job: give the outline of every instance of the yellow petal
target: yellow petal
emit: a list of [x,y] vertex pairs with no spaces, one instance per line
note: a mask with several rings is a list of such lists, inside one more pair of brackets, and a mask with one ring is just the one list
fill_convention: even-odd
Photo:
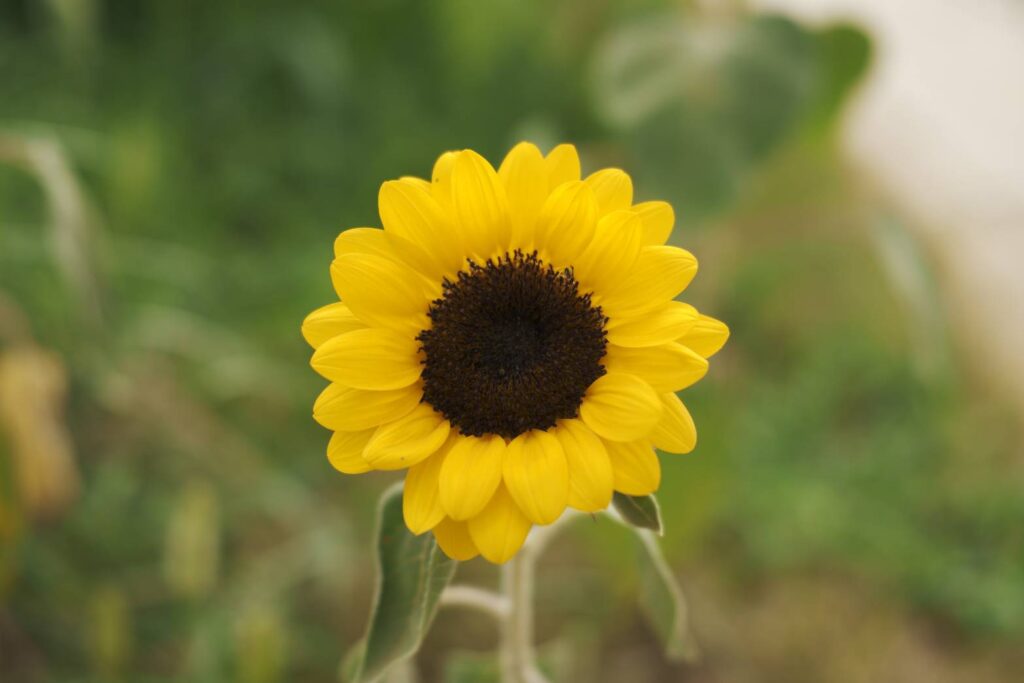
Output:
[[632,375],[608,373],[594,382],[588,389],[580,409],[580,417],[587,426],[603,438],[615,441],[632,441],[643,437],[650,433],[660,418],[662,407],[657,394],[646,382]]
[[311,364],[314,370],[329,380],[348,386],[362,389],[381,390],[397,389],[411,385],[419,378],[422,368],[418,353],[419,344],[412,336],[377,328],[368,328],[353,331],[333,338],[321,345],[313,354]]
[[439,156],[434,165],[432,171],[431,194],[440,206],[450,215],[452,210],[452,190],[451,177],[455,159],[458,153],[450,151]]
[[329,442],[327,450],[328,459],[332,466],[339,471],[346,474],[358,474],[366,472],[372,469],[362,456],[362,452],[373,433],[373,428],[356,432],[348,432],[338,431],[333,434]]
[[334,243],[334,253],[335,259],[348,254],[370,254],[391,260],[396,259],[396,254],[392,249],[383,230],[378,228],[362,227],[346,229],[337,236]]
[[426,314],[429,301],[422,288],[418,274],[394,261],[368,254],[346,254],[334,261],[331,266],[332,281],[339,296],[359,319],[371,325],[415,332],[426,328],[428,320]]
[[704,315],[699,315],[694,325],[677,340],[705,358],[711,357],[723,347],[729,336],[729,329],[723,322]]
[[610,373],[622,373],[638,376],[658,392],[679,391],[695,383],[707,373],[708,362],[690,349],[673,341],[662,345],[640,348],[621,347],[613,344],[608,345],[606,355],[602,362]]
[[569,473],[566,459],[558,439],[552,434],[545,431],[533,430],[520,435],[510,442],[504,460],[503,479],[514,501],[530,521],[537,524],[549,524],[557,520],[567,506],[569,487]]
[[536,226],[536,245],[556,268],[568,266],[578,257],[593,238],[596,225],[597,208],[593,193],[581,180],[563,184],[553,191],[542,207]]
[[675,217],[674,211],[669,203],[662,201],[650,201],[634,205],[631,209],[640,216],[643,226],[643,245],[662,245],[666,243],[674,227]]
[[313,416],[316,421],[328,429],[347,431],[358,431],[376,427],[381,424],[398,419],[406,415],[416,407],[422,396],[422,387],[416,385],[397,390],[381,391],[370,391],[352,388],[337,384],[331,384],[319,395],[314,404]]
[[445,459],[445,447],[424,461],[410,468],[406,475],[403,491],[403,514],[406,525],[412,533],[419,535],[435,527],[444,517],[444,511],[440,504],[439,487],[439,474]]
[[615,490],[634,496],[647,495],[656,491],[660,483],[661,472],[659,459],[651,446],[647,441],[634,441],[625,443],[606,442],[606,446],[613,470]]
[[471,537],[466,523],[445,518],[432,529],[438,545],[447,556],[458,561],[467,561],[477,556],[479,552]]
[[443,276],[436,261],[420,246],[404,238],[377,228],[351,228],[341,233],[336,239],[334,246],[335,259],[351,254],[361,254],[375,256],[394,263],[399,267],[404,268],[408,267],[410,281],[418,283],[426,293],[428,299],[435,298],[440,292],[439,279]]
[[453,212],[469,251],[483,260],[507,249],[511,235],[508,203],[504,187],[489,162],[473,150],[464,150],[456,157],[451,175]]
[[597,200],[600,215],[605,215],[613,211],[628,209],[632,203],[633,192],[632,181],[626,173],[619,169],[607,168],[598,171],[588,176],[585,182],[592,189]]
[[689,453],[695,448],[697,437],[695,424],[688,410],[676,394],[672,393],[666,393],[661,395],[663,406],[662,417],[650,436],[655,447],[661,450],[672,453]]
[[531,524],[518,507],[504,486],[499,486],[487,506],[476,516],[467,522],[470,535],[474,543],[484,557],[492,563],[501,564],[508,560],[520,549],[530,530]]
[[641,221],[637,215],[629,211],[615,211],[605,216],[598,221],[593,239],[575,262],[577,276],[583,285],[596,290],[607,289],[616,285],[628,276],[639,254],[641,247]]
[[671,300],[686,288],[697,272],[697,261],[690,252],[676,247],[664,246],[648,246],[643,248],[629,276],[613,292],[601,293],[595,299],[609,317],[631,317],[650,311]]
[[549,190],[553,190],[563,183],[580,180],[581,175],[579,158],[576,148],[570,144],[560,144],[550,151],[545,160]]
[[510,151],[501,164],[498,174],[506,190],[513,229],[511,249],[520,248],[525,249],[532,245],[534,225],[541,208],[549,192],[547,172],[543,158],[538,148],[531,143],[521,142]]
[[446,513],[455,520],[466,520],[480,512],[494,494],[502,478],[502,463],[506,448],[503,438],[496,436],[475,437],[471,436],[460,436],[456,440],[446,458],[440,477],[440,501]]
[[698,314],[695,308],[682,302],[670,301],[647,313],[637,316],[611,319],[607,326],[607,335],[608,341],[619,346],[630,347],[643,347],[654,346],[675,340],[687,333],[697,320]]
[[399,180],[416,186],[429,193],[431,188],[431,183],[424,179],[413,176],[401,176]]
[[568,504],[572,507],[585,512],[597,512],[606,508],[611,500],[613,492],[613,476],[611,464],[602,440],[579,420],[574,419],[559,422],[554,433],[562,447],[569,470],[569,489]]
[[358,320],[345,303],[337,302],[319,308],[308,315],[302,323],[302,334],[306,341],[315,349],[331,338],[354,330],[366,328],[365,324]]
[[[401,180],[385,182],[380,189],[378,197],[378,208],[385,231],[417,246],[422,253],[427,255],[429,262],[418,267],[430,269],[423,272],[442,277],[457,272],[463,263],[463,253],[460,240],[450,218],[430,193],[429,184],[425,189],[420,185]],[[422,258],[416,251],[399,243],[393,247],[406,260],[416,265],[416,261]]]
[[450,423],[425,403],[421,403],[405,416],[399,419],[381,426],[371,438],[364,451],[363,457],[375,469],[390,470],[406,468],[419,463],[437,451],[445,442],[449,434]]

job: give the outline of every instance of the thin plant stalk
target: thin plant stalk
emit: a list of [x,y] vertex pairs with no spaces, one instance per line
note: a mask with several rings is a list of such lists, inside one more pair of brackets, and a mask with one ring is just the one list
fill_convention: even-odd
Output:
[[502,567],[502,588],[509,608],[505,618],[500,621],[500,662],[502,683],[547,683],[547,679],[537,670],[533,639],[533,589],[536,554],[524,551],[519,553]]

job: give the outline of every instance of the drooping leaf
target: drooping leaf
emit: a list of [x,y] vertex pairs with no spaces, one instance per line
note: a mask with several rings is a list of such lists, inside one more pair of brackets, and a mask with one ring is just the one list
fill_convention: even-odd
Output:
[[455,573],[456,564],[438,548],[432,534],[414,535],[407,530],[402,517],[402,489],[396,485],[384,493],[380,503],[377,542],[379,580],[361,659],[358,664],[351,664],[342,668],[356,671],[353,680],[360,683],[380,680],[391,666],[413,655],[418,649],[436,613],[440,595]]
[[667,657],[672,660],[692,662],[699,658],[699,648],[689,622],[689,609],[684,595],[669,566],[653,533],[645,530],[636,530],[643,549],[640,570],[640,606],[662,641]]
[[683,593],[662,553],[655,531],[661,532],[660,514],[655,496],[633,497],[617,493],[613,500],[614,518],[633,532],[641,548],[639,563],[640,578],[638,599],[641,608],[662,642],[667,656],[671,660],[692,662],[699,658],[699,649],[689,623],[689,610]]
[[343,657],[339,666],[338,679],[341,683],[355,683],[358,679],[363,660],[365,654],[366,638],[360,638],[357,642],[352,645]]
[[653,495],[641,496],[631,496],[617,492],[614,495],[612,503],[615,509],[621,516],[623,521],[634,527],[651,530],[659,535],[663,533],[659,506],[656,499]]

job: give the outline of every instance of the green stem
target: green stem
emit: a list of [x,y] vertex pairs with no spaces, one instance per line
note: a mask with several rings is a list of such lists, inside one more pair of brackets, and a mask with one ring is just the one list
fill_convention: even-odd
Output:
[[580,515],[568,510],[561,518],[551,525],[535,528],[521,551],[502,567],[502,591],[507,611],[500,623],[501,634],[500,651],[501,683],[548,683],[547,678],[537,669],[533,638],[533,591],[536,562],[550,541],[568,524]]
[[533,643],[533,581],[536,555],[525,548],[502,567],[502,587],[509,609],[504,620],[501,621],[501,645],[500,658],[502,683],[547,683],[536,667]]

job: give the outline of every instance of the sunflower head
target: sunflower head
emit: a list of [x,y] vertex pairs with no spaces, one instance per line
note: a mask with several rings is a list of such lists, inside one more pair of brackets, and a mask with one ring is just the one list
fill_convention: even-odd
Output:
[[592,513],[607,507],[615,490],[632,496],[653,493],[661,482],[657,450],[687,453],[697,444],[694,423],[676,393],[700,379],[729,335],[725,325],[674,299],[696,275],[697,260],[684,249],[666,245],[674,223],[673,209],[665,202],[633,203],[632,181],[621,169],[601,169],[582,180],[576,148],[561,144],[544,157],[533,144],[521,143],[511,150],[497,171],[473,150],[445,153],[436,161],[431,181],[407,177],[383,183],[378,197],[382,228],[351,228],[336,238],[330,277],[341,300],[312,312],[302,325],[305,338],[314,348],[312,367],[331,382],[314,403],[314,419],[334,432],[327,449],[331,464],[343,473],[407,469],[402,503],[406,524],[414,534],[432,532],[446,554],[461,561],[480,555],[497,564],[518,552],[533,524],[551,524],[569,507]]

